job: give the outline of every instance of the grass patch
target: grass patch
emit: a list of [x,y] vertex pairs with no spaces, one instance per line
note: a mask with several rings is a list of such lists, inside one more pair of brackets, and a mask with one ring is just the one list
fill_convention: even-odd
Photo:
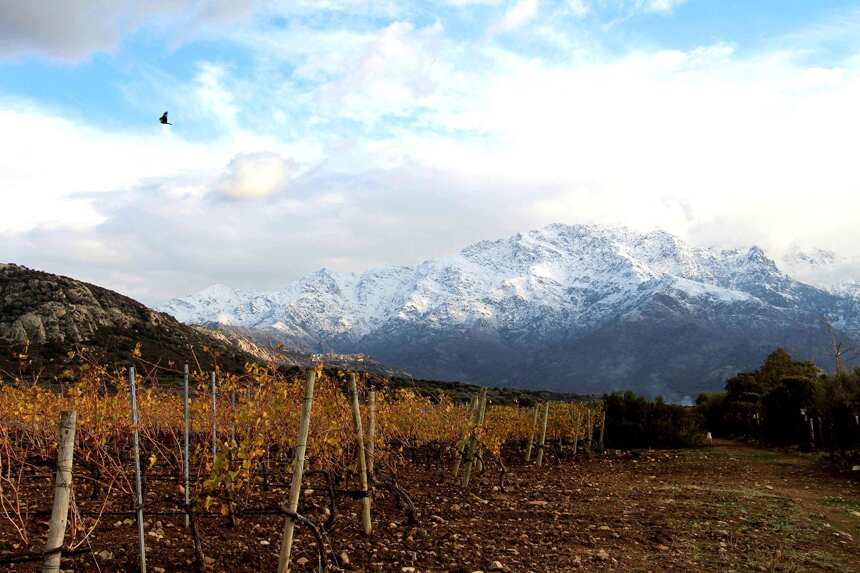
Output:
[[820,503],[833,507],[844,509],[847,511],[860,511],[860,503],[856,500],[844,498],[840,496],[827,496],[822,499]]
[[782,533],[793,531],[795,528],[795,526],[787,515],[778,515],[780,516],[775,516],[770,520],[769,524],[770,530]]
[[704,459],[720,457],[726,457],[723,453],[707,447],[701,447],[699,448],[691,448],[673,451],[673,453],[683,458],[700,459]]
[[770,463],[775,463],[781,461],[784,456],[781,452],[766,450],[751,450],[753,451],[739,452],[736,457],[755,462]]

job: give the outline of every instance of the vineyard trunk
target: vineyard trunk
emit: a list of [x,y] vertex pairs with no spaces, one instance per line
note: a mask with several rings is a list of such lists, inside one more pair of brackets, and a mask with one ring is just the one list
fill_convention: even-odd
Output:
[[140,560],[140,573],[146,573],[146,563],[145,544],[143,516],[143,502],[140,459],[139,448],[139,436],[137,403],[135,373],[135,368],[130,366],[129,374],[132,424],[133,432],[133,457],[135,472],[135,502],[137,518]]
[[188,364],[184,364],[184,439],[183,462],[184,481],[185,489],[184,494],[186,510],[185,521],[185,527],[188,528],[190,524],[190,517],[188,513],[188,508],[190,504],[190,449],[189,445],[190,423],[189,384],[189,369]]
[[296,519],[294,517],[298,507],[298,502],[301,488],[305,454],[307,445],[316,376],[316,370],[310,370],[306,376],[299,432],[293,464],[293,473],[287,508],[290,513],[286,516],[279,558],[278,573],[288,573]]
[[45,548],[46,555],[42,569],[43,573],[51,573],[60,571],[61,553],[68,516],[69,502],[72,483],[72,471],[76,422],[76,411],[64,411],[61,415],[59,426],[57,461],[54,496],[50,523]]
[[211,405],[212,421],[211,442],[213,465],[217,454],[217,416],[216,393],[216,374],[213,370],[211,374]]
[[594,429],[594,421],[592,412],[590,407],[587,412],[587,453],[590,454],[592,450],[592,444]]
[[370,389],[368,393],[368,412],[369,418],[367,436],[367,464],[368,478],[371,484],[374,480],[374,465],[375,451],[376,429],[376,394],[375,390]]
[[466,426],[463,431],[461,438],[458,442],[455,457],[454,465],[451,471],[452,478],[456,478],[459,473],[459,469],[466,454],[466,450],[468,445],[471,431],[477,422],[480,396],[475,394],[470,400],[469,411],[469,417]]
[[525,463],[530,463],[535,439],[535,436],[537,431],[539,412],[539,406],[536,404],[534,407],[533,417],[533,421],[527,449],[525,459]]
[[549,402],[544,403],[544,409],[541,424],[541,433],[538,450],[537,459],[537,466],[542,467],[544,456],[547,426],[549,410]]
[[466,463],[464,469],[464,473],[463,484],[464,488],[468,488],[472,470],[478,450],[478,433],[484,421],[487,403],[487,388],[482,388],[480,394],[478,401],[478,409],[477,422],[475,425],[474,430],[466,446]]
[[357,385],[358,374],[353,373],[351,376],[350,386],[352,397],[352,411],[355,430],[357,452],[359,465],[359,474],[361,487],[364,494],[362,501],[362,522],[364,531],[366,535],[370,535],[372,531],[371,512],[371,499],[369,494],[367,472],[367,467],[364,443],[364,435],[361,418]]
[[600,452],[604,451],[604,439],[606,420],[606,414],[605,409],[602,413],[601,418],[599,436],[599,441],[598,445]]

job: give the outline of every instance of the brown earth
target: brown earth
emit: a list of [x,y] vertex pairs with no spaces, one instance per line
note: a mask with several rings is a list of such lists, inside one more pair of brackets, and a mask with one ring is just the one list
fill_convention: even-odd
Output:
[[[772,451],[723,442],[712,448],[676,451],[614,452],[559,462],[554,459],[542,468],[513,465],[504,491],[498,489],[498,474],[492,466],[475,480],[467,494],[449,480],[440,480],[439,469],[409,465],[401,471],[400,482],[411,494],[420,515],[419,525],[410,529],[391,495],[379,487],[374,499],[375,532],[369,540],[360,533],[358,500],[339,501],[339,517],[329,536],[336,554],[345,552],[350,562],[344,569],[370,571],[491,571],[494,560],[510,572],[618,571],[860,571],[860,481],[825,471],[813,456]],[[283,518],[279,516],[246,516],[232,529],[222,517],[201,517],[205,553],[217,571],[275,571]],[[65,571],[136,571],[136,526],[125,516],[106,515],[88,541],[94,553],[63,560]],[[146,519],[149,571],[191,571],[192,544],[180,517],[152,516]],[[317,553],[308,530],[299,530],[293,558],[294,571],[313,571]],[[166,502],[175,486],[152,480],[146,504],[150,511],[176,509]],[[304,496],[306,513],[317,520],[327,499],[319,489]],[[10,526],[0,516],[0,559],[15,540]],[[284,490],[276,488],[259,501],[272,506],[284,496]],[[9,571],[37,571],[35,564],[18,564]],[[83,485],[78,505],[87,509]],[[131,507],[122,499],[111,510]]]

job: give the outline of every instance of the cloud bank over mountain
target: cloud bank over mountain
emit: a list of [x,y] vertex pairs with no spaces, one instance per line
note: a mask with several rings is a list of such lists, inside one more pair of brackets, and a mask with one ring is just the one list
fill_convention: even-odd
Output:
[[[698,2],[523,2],[265,2],[261,3],[157,2],[147,12],[129,3],[108,3],[94,13],[90,3],[67,3],[48,19],[19,3],[0,3],[1,21],[17,23],[0,52],[5,81],[0,84],[0,181],[5,203],[0,213],[0,258],[92,280],[151,303],[216,282],[270,288],[323,266],[344,272],[450,254],[463,244],[555,222],[621,224],[640,230],[665,229],[698,246],[735,247],[758,243],[779,260],[796,248],[832,250],[854,261],[860,254],[855,134],[860,132],[860,44],[855,33],[860,11],[853,2],[789,15],[760,6],[744,8],[757,33],[738,25],[745,20],[728,8],[704,28]],[[860,278],[858,266],[845,264],[837,280]],[[163,128],[155,120],[167,108],[175,126]],[[69,29],[58,33],[61,18]]]

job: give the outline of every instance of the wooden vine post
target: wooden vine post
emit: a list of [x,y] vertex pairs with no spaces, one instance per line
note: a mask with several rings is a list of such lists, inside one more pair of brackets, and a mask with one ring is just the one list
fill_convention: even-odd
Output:
[[217,455],[217,414],[216,391],[216,374],[213,370],[211,374],[211,407],[212,419],[211,444],[213,464]]
[[185,527],[188,528],[190,524],[190,515],[188,511],[190,503],[190,446],[189,442],[190,432],[190,413],[189,390],[189,369],[188,364],[184,364],[184,371],[183,387],[184,393],[184,432],[183,451],[184,492],[184,496],[186,509],[185,522]]
[[531,460],[534,443],[537,430],[539,414],[539,405],[536,404],[533,409],[533,422],[525,458],[525,462],[529,463]]
[[133,458],[135,473],[135,501],[137,517],[139,549],[140,557],[140,573],[146,573],[146,561],[144,527],[143,500],[140,463],[139,442],[138,413],[136,395],[135,367],[129,367],[129,374],[131,409],[133,435]]
[[466,454],[466,449],[470,439],[470,432],[477,422],[477,418],[479,413],[479,408],[480,394],[472,396],[470,400],[469,409],[469,418],[466,426],[463,430],[461,437],[457,444],[454,465],[451,472],[452,477],[456,478],[463,460]]
[[574,410],[573,419],[574,417],[573,426],[573,430],[574,434],[573,441],[573,455],[575,456],[577,452],[579,438],[580,416],[579,410],[578,408]]
[[293,541],[295,524],[296,520],[294,516],[297,511],[304,467],[304,462],[307,445],[310,423],[314,389],[317,374],[315,370],[311,368],[306,375],[299,431],[293,463],[293,472],[287,507],[289,512],[286,516],[279,558],[278,573],[286,573],[289,569],[290,557]]
[[[230,394],[230,411],[231,423],[230,436],[231,444],[236,441],[236,422],[237,402],[236,393],[233,389]],[[233,448],[232,444],[230,448]]]
[[540,467],[543,463],[546,438],[547,425],[549,412],[549,402],[547,401],[544,405],[541,426],[541,432],[538,449],[537,460],[537,466]]
[[465,457],[466,457],[464,470],[463,483],[464,488],[468,488],[472,470],[479,447],[478,438],[478,434],[483,425],[487,404],[487,388],[483,386],[478,399],[478,408],[477,421],[465,449]]
[[599,437],[598,447],[601,452],[603,452],[605,448],[604,445],[604,440],[606,420],[606,412],[605,406],[601,414]]
[[366,535],[370,535],[372,531],[371,510],[371,500],[368,485],[366,456],[364,444],[364,435],[361,418],[357,385],[358,373],[351,373],[350,387],[352,398],[352,411],[357,450],[360,482],[364,496],[362,499],[362,522],[364,531]]
[[[479,422],[478,429],[483,428],[488,402],[487,388],[484,388],[479,415]],[[478,452],[480,452],[480,442],[478,438],[477,431],[474,439],[475,447],[473,453],[473,460]],[[482,458],[478,460],[480,463],[480,471],[483,471],[484,467]]]
[[76,429],[76,411],[64,411],[61,415],[59,424],[57,462],[53,503],[45,549],[45,557],[42,569],[42,573],[53,573],[60,571],[61,555],[65,531],[68,519],[68,513],[72,480],[72,471],[75,435]]
[[590,454],[592,450],[592,445],[594,430],[594,426],[593,411],[589,407],[587,418],[587,425],[588,423],[587,432],[587,441],[586,445],[588,454]]
[[367,435],[367,463],[368,479],[372,484],[374,481],[374,467],[375,451],[376,429],[376,391],[369,388],[368,395],[368,418],[369,416]]

